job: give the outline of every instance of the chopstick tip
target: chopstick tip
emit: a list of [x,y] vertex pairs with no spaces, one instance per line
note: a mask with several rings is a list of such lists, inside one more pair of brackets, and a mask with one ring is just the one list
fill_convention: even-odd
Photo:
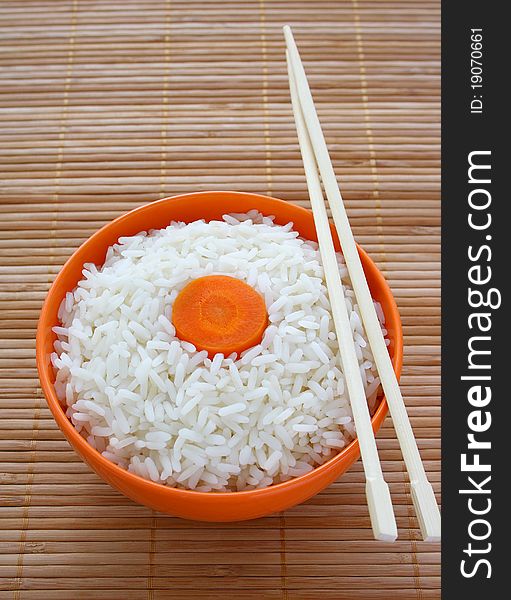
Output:
[[395,542],[397,538],[397,534],[391,533],[380,533],[382,532],[375,534],[375,539],[382,542],[391,543]]
[[433,542],[438,542],[441,538],[441,516],[432,485],[425,477],[418,480],[412,481],[410,486],[412,499],[417,515],[422,535],[424,541]]
[[[394,542],[398,537],[397,527],[388,484],[384,480],[382,475],[375,477],[368,477],[366,481],[366,494],[370,518],[374,536],[376,540],[387,542]],[[364,463],[364,467],[371,466],[367,463]],[[378,460],[377,453],[374,460]]]
[[290,25],[287,24],[283,26],[283,28],[284,36],[288,45],[291,41],[295,41],[294,40],[292,32]]

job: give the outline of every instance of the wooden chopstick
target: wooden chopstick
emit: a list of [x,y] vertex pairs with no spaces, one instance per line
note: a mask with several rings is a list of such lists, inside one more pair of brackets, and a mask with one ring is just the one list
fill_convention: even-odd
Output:
[[375,440],[354,342],[330,228],[316,163],[299,102],[293,71],[287,53],[290,90],[295,121],[314,218],[336,333],[339,344],[342,364],[355,423],[366,479],[366,494],[373,531],[375,538],[384,541],[394,541],[397,537],[397,528],[388,485],[384,480]]
[[396,376],[394,372],[359,256],[357,250],[344,205],[305,73],[290,27],[285,25],[284,30],[291,72],[296,83],[296,94],[311,146],[329,203],[362,319],[387,401],[410,480],[412,500],[417,514],[422,535],[425,541],[439,541],[441,536],[441,527],[440,514],[433,489],[427,478]]

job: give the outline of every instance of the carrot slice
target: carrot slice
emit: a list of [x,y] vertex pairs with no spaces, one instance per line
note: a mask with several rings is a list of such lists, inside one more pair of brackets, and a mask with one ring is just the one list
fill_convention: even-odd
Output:
[[210,275],[193,280],[184,287],[174,301],[172,316],[172,322],[180,339],[192,343],[198,350],[207,350],[210,359],[217,353],[223,353],[225,357],[234,352],[239,353],[257,344],[261,339],[268,322],[266,307],[263,297],[253,288],[239,279],[222,275]]

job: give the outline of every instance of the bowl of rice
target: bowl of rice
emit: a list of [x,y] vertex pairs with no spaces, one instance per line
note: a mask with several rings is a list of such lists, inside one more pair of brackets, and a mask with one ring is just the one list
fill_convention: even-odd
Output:
[[[323,274],[312,213],[300,206],[258,194],[214,191],[186,194],[153,202],[115,219],[89,238],[66,262],[50,289],[41,313],[36,339],[36,358],[42,388],[56,423],[77,452],[101,478],[134,501],[175,516],[203,521],[234,521],[256,518],[289,508],[315,495],[344,473],[360,456]],[[374,430],[378,430],[388,411],[335,232],[332,228],[348,310]],[[368,255],[359,247],[360,256],[397,376],[401,371],[403,342],[399,313],[387,283]]]

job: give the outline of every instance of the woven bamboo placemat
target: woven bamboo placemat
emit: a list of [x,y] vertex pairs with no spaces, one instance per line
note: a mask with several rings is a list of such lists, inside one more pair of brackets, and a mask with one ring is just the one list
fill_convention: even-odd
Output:
[[439,599],[439,546],[421,542],[399,449],[389,418],[377,437],[397,514],[400,540],[391,546],[372,541],[360,461],[336,483],[305,504],[275,516],[240,524],[199,524],[154,513],[115,492],[84,465],[58,431],[39,389],[34,358],[34,335],[40,307],[50,283],[69,254],[102,224],[137,205],[184,191],[231,188],[266,193],[307,206],[307,193],[290,107],[281,26],[289,22],[294,28],[357,239],[377,262],[392,287],[402,315],[406,345],[402,388],[428,472],[438,494],[440,473],[439,402],[440,339],[439,168],[439,3],[435,0],[250,1],[178,0],[13,0],[0,2],[2,33],[0,85],[2,169],[0,241],[0,372],[1,404],[0,435],[0,597],[27,600],[230,598],[243,599]]

